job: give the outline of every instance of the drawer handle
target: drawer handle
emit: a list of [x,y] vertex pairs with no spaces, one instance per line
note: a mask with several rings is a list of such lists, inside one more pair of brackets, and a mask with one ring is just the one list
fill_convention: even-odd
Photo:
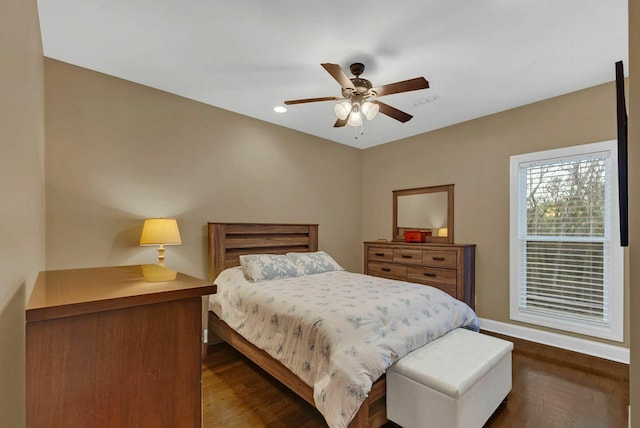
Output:
[[404,254],[400,256],[405,259],[410,259],[414,257],[412,255],[408,255]]
[[382,267],[381,270],[385,272],[390,272],[391,270],[390,268],[386,268]]
[[434,273],[424,273],[424,276],[431,277],[436,277],[436,274]]
[[443,257],[432,257],[432,260],[437,261],[445,261],[445,258]]
[[383,253],[375,253],[375,257],[376,256],[382,257],[386,255]]

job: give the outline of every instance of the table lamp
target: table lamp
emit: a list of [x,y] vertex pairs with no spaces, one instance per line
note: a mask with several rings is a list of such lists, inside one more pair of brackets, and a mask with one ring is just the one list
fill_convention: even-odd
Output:
[[448,228],[444,227],[445,228],[441,228],[437,229],[437,236],[440,237],[447,237],[448,235]]
[[150,218],[145,220],[140,239],[140,246],[158,245],[158,265],[165,266],[164,259],[165,257],[164,252],[165,250],[164,245],[179,245],[182,243],[176,219],[166,218]]

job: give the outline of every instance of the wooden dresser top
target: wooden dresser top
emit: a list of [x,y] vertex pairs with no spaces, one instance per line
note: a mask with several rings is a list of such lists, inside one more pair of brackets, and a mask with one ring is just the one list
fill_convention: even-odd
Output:
[[364,241],[364,245],[375,246],[403,246],[420,248],[423,247],[440,247],[444,248],[449,247],[474,247],[477,245],[475,244],[447,243],[435,242],[416,243],[412,242],[398,241]]
[[[38,321],[143,305],[202,296],[215,293],[215,285],[208,282],[155,265],[133,265],[125,266],[43,271],[38,276],[26,309],[26,322]],[[175,279],[163,280],[175,276]]]

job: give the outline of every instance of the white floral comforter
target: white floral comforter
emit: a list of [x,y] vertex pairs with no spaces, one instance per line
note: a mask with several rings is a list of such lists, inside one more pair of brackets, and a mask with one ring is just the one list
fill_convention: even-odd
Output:
[[477,316],[467,305],[432,287],[341,271],[254,283],[246,281],[240,266],[223,271],[216,280],[218,294],[211,296],[210,307],[221,319],[247,339],[281,362],[313,389],[316,406],[323,415],[330,427],[347,427],[369,392],[374,381],[380,377],[393,362],[415,349],[457,327],[478,330]]

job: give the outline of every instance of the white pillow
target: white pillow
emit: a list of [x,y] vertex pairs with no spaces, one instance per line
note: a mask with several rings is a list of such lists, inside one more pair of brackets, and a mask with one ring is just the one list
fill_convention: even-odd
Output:
[[245,276],[251,281],[258,282],[299,276],[298,269],[291,259],[284,255],[260,254],[253,254],[251,255],[243,255],[239,257],[240,263],[244,271]]
[[301,275],[309,275],[340,270],[345,270],[329,255],[323,251],[317,251],[319,252],[296,253],[289,253],[285,254],[296,264]]

